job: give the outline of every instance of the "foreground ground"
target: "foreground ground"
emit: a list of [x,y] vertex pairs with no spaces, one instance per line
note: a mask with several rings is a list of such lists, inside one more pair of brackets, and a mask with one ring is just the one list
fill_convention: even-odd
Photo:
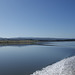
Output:
[[62,60],[54,64],[42,69],[43,70],[37,71],[30,75],[75,75],[75,56],[71,57],[70,57]]

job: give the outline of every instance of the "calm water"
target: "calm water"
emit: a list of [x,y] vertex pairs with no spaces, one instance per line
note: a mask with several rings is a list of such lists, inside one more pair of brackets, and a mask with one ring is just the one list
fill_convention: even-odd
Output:
[[54,43],[49,43],[46,45],[56,45],[54,46],[37,45],[33,45],[19,46],[0,46],[0,75],[29,75],[37,70],[43,69],[42,68],[52,64],[58,61],[67,57],[75,55],[75,42],[52,42]]

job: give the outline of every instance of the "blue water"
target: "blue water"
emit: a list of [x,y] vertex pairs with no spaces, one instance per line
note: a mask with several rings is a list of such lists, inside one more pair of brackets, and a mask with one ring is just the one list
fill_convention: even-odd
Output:
[[74,56],[75,54],[75,42],[52,42],[51,44],[51,42],[46,45],[55,45],[53,46],[38,45],[34,45],[18,46],[1,46],[0,49],[0,75],[29,75],[37,70],[43,69],[42,68],[52,64],[58,61],[70,56]]

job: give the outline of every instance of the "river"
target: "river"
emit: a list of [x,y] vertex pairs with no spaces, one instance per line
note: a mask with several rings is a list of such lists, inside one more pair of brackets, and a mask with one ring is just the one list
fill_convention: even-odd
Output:
[[42,68],[57,62],[58,61],[62,60],[63,59],[68,57],[73,56],[75,55],[75,42],[49,42],[49,43],[42,45],[27,45],[15,46],[17,45],[13,46],[0,46],[0,75],[29,75],[38,70],[42,69]]

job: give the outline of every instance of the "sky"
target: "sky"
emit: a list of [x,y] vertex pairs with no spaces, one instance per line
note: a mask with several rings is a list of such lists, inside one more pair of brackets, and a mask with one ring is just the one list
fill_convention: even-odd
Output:
[[6,37],[10,38],[8,37],[40,37],[61,38],[75,38],[75,0],[0,0],[0,37],[6,38]]

